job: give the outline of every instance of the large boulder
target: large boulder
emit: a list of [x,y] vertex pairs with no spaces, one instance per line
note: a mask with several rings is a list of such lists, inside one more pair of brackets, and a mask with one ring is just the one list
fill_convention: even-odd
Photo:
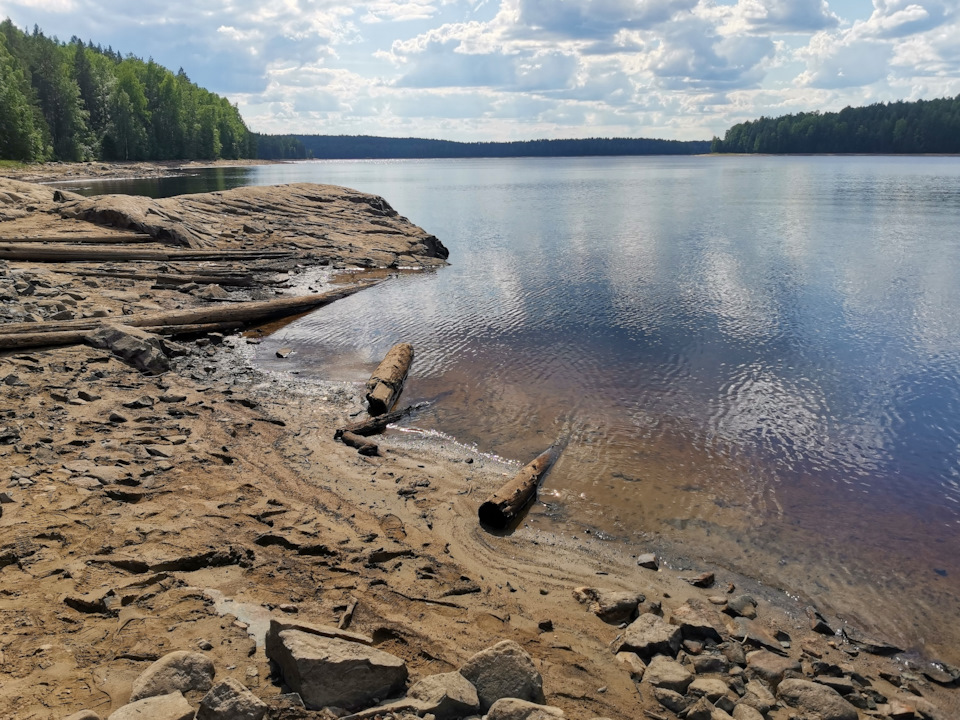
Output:
[[788,672],[801,672],[801,665],[798,661],[783,657],[765,650],[759,650],[748,655],[747,660],[748,672],[766,681],[771,687],[776,688]]
[[145,373],[155,375],[161,374],[171,369],[168,355],[173,353],[174,345],[159,336],[134,327],[118,324],[104,326],[87,337],[87,343],[97,348],[108,349],[120,359]]
[[499,643],[476,654],[465,663],[459,672],[476,687],[482,712],[488,710],[494,703],[502,698],[514,698],[542,704],[545,700],[542,687],[542,677],[534,665],[532,659],[516,642],[507,640]]
[[838,692],[824,685],[806,680],[789,678],[782,681],[779,685],[777,692],[778,698],[792,707],[805,713],[818,716],[823,720],[858,720],[858,714],[856,708],[844,699]]
[[514,698],[503,698],[493,704],[486,716],[486,720],[557,720],[566,717],[561,709],[530,702]]
[[694,598],[675,609],[671,615],[669,622],[679,627],[684,639],[695,639],[712,640],[718,643],[721,642],[724,628],[722,620],[718,612],[702,601]]
[[286,630],[278,633],[266,647],[267,656],[278,665],[287,685],[301,696],[306,707],[310,709],[319,709],[329,706],[351,709],[371,704],[392,695],[404,687],[408,673],[403,660],[380,650],[353,642],[316,635],[297,630]]
[[262,720],[269,707],[237,680],[229,678],[216,684],[202,699],[196,715],[196,720]]
[[644,659],[648,659],[658,654],[676,656],[679,651],[682,639],[680,628],[669,624],[656,615],[645,613],[627,627],[623,635],[620,645],[616,648],[616,652],[630,651],[634,652]]
[[168,694],[150,697],[125,705],[112,713],[107,720],[193,720],[196,713],[180,692],[175,692]]
[[214,663],[206,656],[200,653],[185,651],[176,651],[163,656],[152,664],[134,681],[130,701],[134,702],[146,698],[178,692],[185,693],[193,690],[206,691],[211,687],[215,672]]

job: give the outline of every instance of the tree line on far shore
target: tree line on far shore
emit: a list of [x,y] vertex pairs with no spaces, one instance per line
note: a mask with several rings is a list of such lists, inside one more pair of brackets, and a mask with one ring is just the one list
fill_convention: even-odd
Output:
[[73,38],[68,44],[46,36],[35,26],[32,34],[21,31],[8,19],[0,23],[0,159],[34,162],[49,161],[214,159],[255,157],[256,140],[231,102],[192,83],[182,69],[176,74],[150,60],[146,62],[131,55],[124,58],[117,52]]
[[258,157],[265,159],[355,159],[369,158],[392,159],[421,158],[484,158],[529,157],[624,156],[637,155],[687,155],[707,153],[711,147],[709,141],[683,141],[640,138],[602,138],[539,140],[504,142],[463,142],[417,138],[393,138],[372,136],[296,135],[269,136],[259,135],[258,140]]
[[848,107],[838,112],[806,112],[774,118],[761,117],[757,120],[737,124],[727,130],[723,139],[714,137],[710,150],[715,153],[766,153],[771,154],[808,153],[873,153],[877,154],[960,153],[960,94],[956,97],[906,102],[879,103],[864,107]]

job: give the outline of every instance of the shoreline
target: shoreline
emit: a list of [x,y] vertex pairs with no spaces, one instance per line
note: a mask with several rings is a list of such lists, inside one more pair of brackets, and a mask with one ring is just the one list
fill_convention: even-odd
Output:
[[[802,607],[777,591],[716,567],[650,570],[596,538],[562,537],[523,525],[510,535],[488,535],[476,522],[476,505],[516,468],[457,444],[427,442],[404,432],[381,436],[381,457],[367,458],[333,440],[334,427],[364,410],[360,388],[341,384],[318,384],[275,376],[251,366],[246,335],[206,333],[182,342],[169,372],[145,376],[105,351],[84,346],[0,352],[0,374],[7,388],[0,409],[8,497],[0,516],[0,547],[3,553],[0,634],[1,714],[56,718],[86,708],[105,716],[125,705],[132,681],[153,661],[171,650],[207,649],[221,674],[235,678],[270,705],[283,690],[242,622],[220,614],[206,591],[307,622],[336,625],[352,597],[357,599],[351,627],[378,640],[377,647],[403,658],[415,678],[455,670],[474,653],[507,638],[523,646],[542,675],[547,703],[562,708],[571,720],[594,718],[675,717],[658,699],[651,679],[642,680],[610,652],[624,629],[594,615],[571,596],[577,586],[644,595],[644,612],[661,605],[664,618],[679,617],[689,602],[719,609],[743,593],[755,595],[757,648],[780,630],[791,638],[768,649],[800,663],[800,676],[814,679],[818,661],[843,668],[842,677],[859,676],[888,701],[920,703],[926,697],[944,713],[956,706],[958,692],[924,676],[924,664],[867,653],[841,637],[814,633]],[[8,260],[0,277],[9,280],[11,300],[40,312],[56,309],[47,300],[66,305],[38,321],[96,306],[112,310],[116,316],[204,301],[201,290],[156,289],[149,280],[96,277],[97,286],[67,277],[57,265]],[[325,247],[329,267],[402,254],[387,244],[392,236],[368,237],[368,247],[356,248],[355,226],[340,227],[336,252]],[[27,210],[0,223],[75,234],[83,229],[120,234],[118,230]],[[217,235],[230,246],[273,247],[281,240],[251,226],[251,233]],[[730,613],[712,613],[710,623],[731,649],[743,628]],[[267,265],[265,272],[302,293],[296,267]],[[691,666],[713,646],[690,637],[680,660]],[[697,587],[682,578],[710,572],[716,576],[707,588]],[[745,658],[739,673],[718,676],[736,693],[732,678],[755,673]],[[53,190],[39,188],[31,202],[51,208]],[[789,717],[789,704],[773,705],[764,716],[773,720]],[[404,231],[422,247],[427,234],[411,225]],[[8,216],[31,201],[0,205]],[[885,717],[868,707],[861,717]]]

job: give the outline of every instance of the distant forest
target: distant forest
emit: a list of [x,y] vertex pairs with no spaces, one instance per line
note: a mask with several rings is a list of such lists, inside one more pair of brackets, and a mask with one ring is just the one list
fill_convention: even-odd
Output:
[[392,138],[369,136],[293,135],[257,135],[258,157],[265,159],[342,159],[465,158],[613,156],[620,155],[687,155],[707,153],[710,149],[710,141],[684,141],[649,139],[611,138],[598,138],[563,140],[541,140],[506,142],[476,142],[472,143],[412,138]]
[[960,153],[960,94],[956,97],[912,102],[880,103],[858,108],[847,107],[839,112],[824,113],[810,112],[773,118],[764,118],[735,125],[728,130],[723,139],[713,138],[710,151],[717,153],[867,153],[890,154],[915,153]]
[[235,159],[255,156],[256,142],[237,110],[228,100],[195,85],[181,69],[176,75],[158,64],[84,42],[74,36],[68,44],[46,36],[35,26],[32,35],[20,30],[8,18],[0,24],[0,158],[25,162],[106,160]]

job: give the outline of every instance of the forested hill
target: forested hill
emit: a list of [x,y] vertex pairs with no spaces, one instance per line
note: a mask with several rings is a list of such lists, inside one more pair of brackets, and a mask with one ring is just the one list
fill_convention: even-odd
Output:
[[270,136],[260,135],[258,139],[258,157],[266,159],[286,159],[309,158],[321,159],[479,158],[506,157],[553,157],[639,155],[686,155],[706,153],[710,151],[710,141],[685,141],[619,138],[598,138],[563,140],[541,140],[506,142],[478,142],[474,143],[412,138],[392,138],[369,136],[294,135]]
[[956,97],[924,101],[878,104],[856,108],[849,107],[834,113],[809,112],[775,118],[764,118],[730,127],[722,140],[715,137],[710,148],[714,153],[873,153],[888,154],[911,153],[960,153],[960,94]]
[[121,54],[74,38],[68,44],[45,36],[36,26],[32,35],[18,30],[8,18],[0,24],[0,158],[31,162],[41,161],[206,159],[254,157],[257,145],[237,110],[228,100],[193,84],[182,70],[176,74],[156,63]]

